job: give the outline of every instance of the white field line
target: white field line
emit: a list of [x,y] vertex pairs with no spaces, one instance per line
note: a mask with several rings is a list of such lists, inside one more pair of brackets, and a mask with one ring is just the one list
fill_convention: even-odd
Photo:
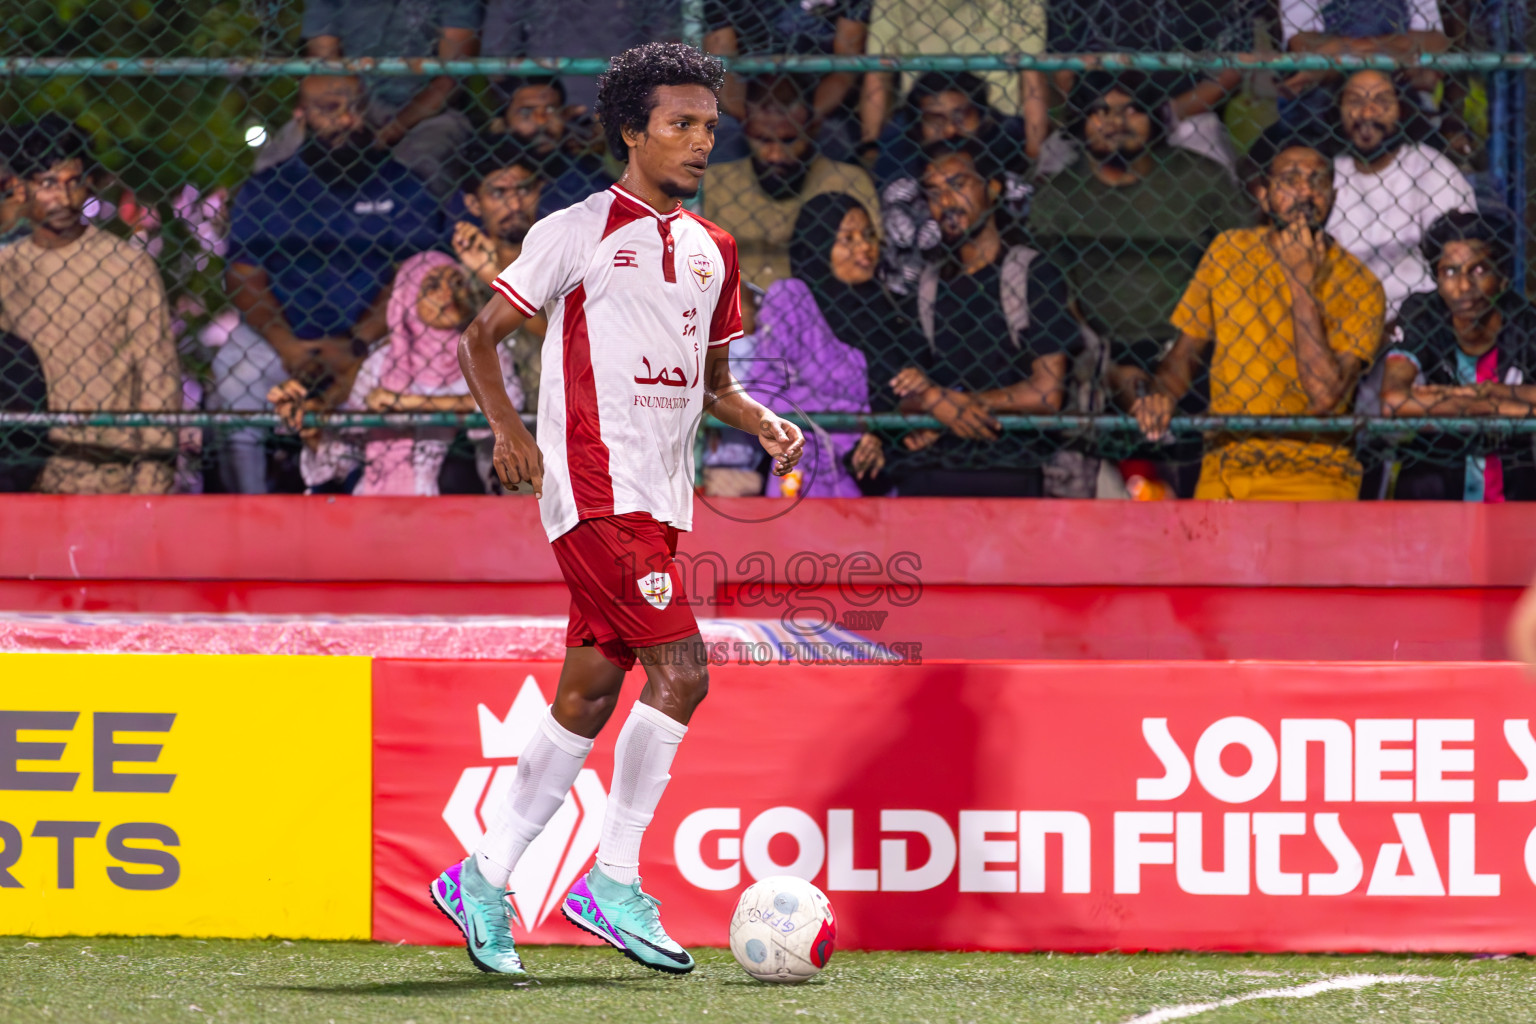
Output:
[[1227,998],[1216,1002],[1181,1005],[1154,1010],[1130,1020],[1125,1024],[1155,1024],[1187,1018],[1206,1012],[1252,1000],[1267,999],[1291,999],[1308,998],[1334,991],[1362,989],[1378,985],[1435,982],[1437,978],[1409,975],[1346,975],[1289,988],[1265,989]]

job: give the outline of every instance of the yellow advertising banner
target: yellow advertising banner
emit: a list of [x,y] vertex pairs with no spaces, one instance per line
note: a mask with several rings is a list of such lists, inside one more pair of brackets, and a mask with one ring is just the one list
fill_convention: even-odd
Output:
[[106,934],[367,939],[370,931],[371,663],[367,658],[188,655],[0,654],[0,934],[51,936]]

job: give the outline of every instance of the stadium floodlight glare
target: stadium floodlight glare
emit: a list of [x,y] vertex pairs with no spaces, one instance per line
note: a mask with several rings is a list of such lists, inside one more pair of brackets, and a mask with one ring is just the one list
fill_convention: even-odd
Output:
[[246,129],[244,137],[246,144],[252,148],[258,148],[265,144],[267,140],[267,131],[264,126],[257,124],[253,124]]

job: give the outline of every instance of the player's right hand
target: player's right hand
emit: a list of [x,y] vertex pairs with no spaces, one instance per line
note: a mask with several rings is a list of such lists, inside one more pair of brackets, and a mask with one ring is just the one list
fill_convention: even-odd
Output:
[[536,498],[542,498],[543,463],[542,455],[532,435],[525,430],[516,435],[494,430],[493,465],[504,487],[510,491],[523,482],[531,485]]
[[1131,410],[1147,440],[1157,442],[1168,436],[1168,430],[1174,408],[1174,402],[1171,396],[1159,391],[1136,398]]

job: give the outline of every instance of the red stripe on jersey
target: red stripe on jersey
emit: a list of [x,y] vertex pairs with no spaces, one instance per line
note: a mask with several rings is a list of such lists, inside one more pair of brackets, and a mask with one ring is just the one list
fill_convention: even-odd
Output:
[[580,519],[612,515],[614,502],[610,469],[610,454],[601,434],[593,365],[585,309],[585,286],[583,282],[566,296],[564,307],[563,356],[566,427],[566,454],[574,502]]
[[516,308],[527,316],[531,317],[537,315],[538,310],[506,284],[498,278],[492,281],[492,287],[499,292]]
[[724,343],[741,337],[743,333],[740,302],[740,277],[737,247],[734,237],[713,223],[685,209],[685,215],[691,217],[705,228],[719,250],[725,263],[720,294],[715,305],[710,327],[709,345]]
[[605,239],[616,231],[628,224],[645,218],[646,213],[636,209],[627,202],[612,202],[610,206],[608,217],[601,237]]

